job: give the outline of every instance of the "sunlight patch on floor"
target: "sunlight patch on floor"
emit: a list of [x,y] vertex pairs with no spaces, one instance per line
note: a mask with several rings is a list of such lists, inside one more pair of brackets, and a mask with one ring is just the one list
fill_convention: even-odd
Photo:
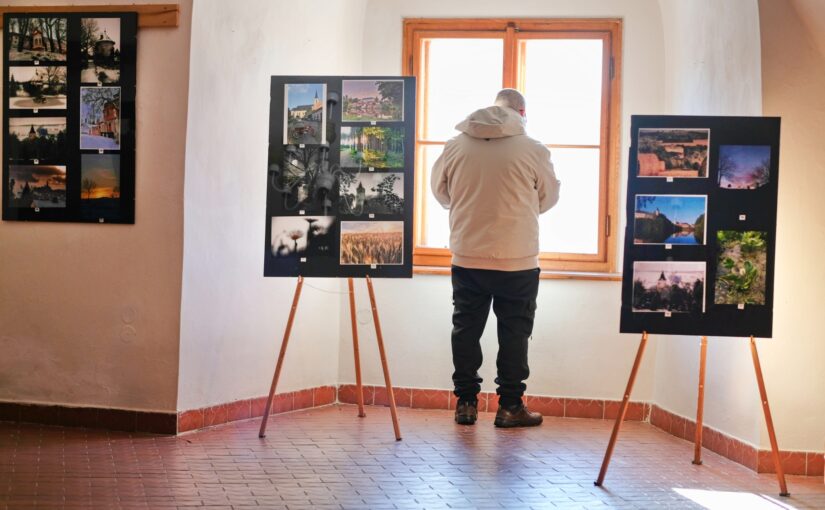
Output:
[[708,490],[673,488],[675,492],[710,510],[746,509],[751,510],[777,510],[781,509],[792,510],[796,510],[796,507],[769,496],[754,493],[742,492],[732,492]]

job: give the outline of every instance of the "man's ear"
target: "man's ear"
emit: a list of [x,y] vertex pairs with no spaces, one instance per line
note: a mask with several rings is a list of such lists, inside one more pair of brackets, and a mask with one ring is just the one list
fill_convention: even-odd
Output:
[[525,109],[521,109],[517,111],[519,112],[519,113],[522,117],[526,117],[526,111]]

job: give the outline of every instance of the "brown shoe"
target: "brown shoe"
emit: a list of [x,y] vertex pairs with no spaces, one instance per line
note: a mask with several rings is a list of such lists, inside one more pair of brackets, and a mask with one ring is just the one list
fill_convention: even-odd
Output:
[[495,418],[494,425],[501,428],[524,427],[538,426],[542,423],[543,419],[542,415],[537,412],[530,412],[524,404],[514,408],[506,408],[500,405]]
[[478,405],[471,402],[459,401],[456,408],[455,415],[455,422],[462,425],[473,425],[477,420],[478,415],[477,406]]

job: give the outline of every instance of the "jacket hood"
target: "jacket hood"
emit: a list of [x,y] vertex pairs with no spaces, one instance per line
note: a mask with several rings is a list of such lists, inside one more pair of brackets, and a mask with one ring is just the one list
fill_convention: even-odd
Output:
[[475,138],[489,139],[494,138],[503,138],[512,136],[525,134],[524,120],[518,112],[509,108],[497,106],[493,106],[481,109],[472,113],[464,120],[455,126],[457,130]]

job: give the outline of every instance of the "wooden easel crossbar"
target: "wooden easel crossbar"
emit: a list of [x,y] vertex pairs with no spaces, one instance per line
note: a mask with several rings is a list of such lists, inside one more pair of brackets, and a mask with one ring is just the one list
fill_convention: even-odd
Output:
[[[780,496],[790,496],[787,487],[784,473],[780,460],[777,442],[756,345],[755,338],[750,336],[750,347],[762,406],[769,435],[776,474],[780,488]],[[641,340],[617,417],[614,425],[597,480],[593,484],[602,487],[615,446],[621,426],[626,414],[632,390],[648,339],[648,333],[643,331]],[[707,337],[702,335],[700,343],[700,358],[695,441],[693,464],[701,465],[702,434],[707,345]]]
[[[377,342],[383,371],[395,438],[398,442],[402,439],[398,420],[397,411],[387,360],[372,281],[370,277],[366,275],[366,281],[370,300],[373,319],[376,331]],[[303,284],[303,276],[298,276],[296,288],[278,358],[259,433],[259,438],[264,438],[273,401],[281,371]],[[352,330],[358,409],[358,417],[365,417],[363,390],[360,366],[360,356],[356,318],[354,284],[351,276],[348,280],[348,289]]]

